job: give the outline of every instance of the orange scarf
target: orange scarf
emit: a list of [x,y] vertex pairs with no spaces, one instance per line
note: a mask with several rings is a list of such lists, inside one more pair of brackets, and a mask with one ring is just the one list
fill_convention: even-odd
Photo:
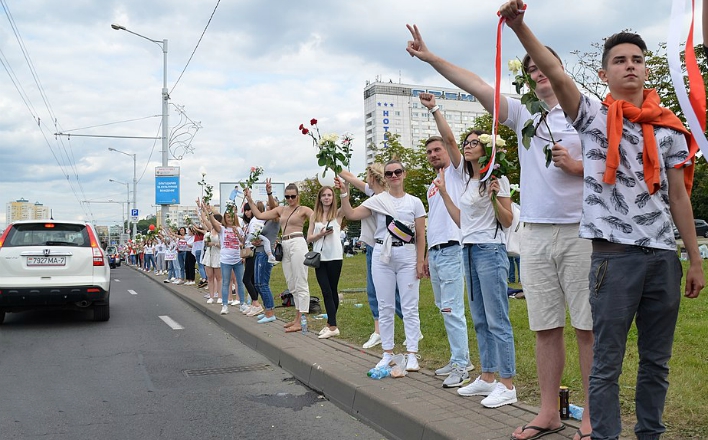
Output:
[[[602,103],[608,107],[607,124],[607,133],[609,144],[606,162],[606,170],[603,177],[603,182],[613,185],[616,179],[616,172],[620,161],[619,146],[623,130],[623,118],[642,125],[642,132],[644,140],[643,157],[644,179],[650,194],[654,194],[660,187],[660,166],[657,147],[653,129],[654,125],[673,129],[684,134],[690,147],[688,158],[683,162],[674,167],[679,168],[693,158],[698,149],[698,145],[678,117],[668,109],[660,106],[660,99],[655,89],[645,89],[643,95],[643,102],[641,108],[622,100],[615,100],[609,93]],[[684,167],[684,182],[689,197],[692,188],[694,164]]]

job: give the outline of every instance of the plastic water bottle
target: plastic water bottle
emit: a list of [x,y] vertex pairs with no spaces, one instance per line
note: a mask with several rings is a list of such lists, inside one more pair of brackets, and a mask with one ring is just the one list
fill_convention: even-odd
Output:
[[569,413],[572,418],[578,420],[582,420],[583,412],[584,412],[584,408],[570,403],[569,408]]
[[301,318],[300,322],[303,335],[304,333],[305,335],[308,331],[307,326],[307,318],[306,314],[301,314]]
[[378,380],[386,377],[390,376],[391,371],[391,367],[375,367],[370,370],[367,374],[370,378]]

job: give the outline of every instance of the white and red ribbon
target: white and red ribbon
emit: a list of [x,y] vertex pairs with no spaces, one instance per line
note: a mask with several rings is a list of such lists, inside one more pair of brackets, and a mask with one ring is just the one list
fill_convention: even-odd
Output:
[[694,139],[704,157],[708,157],[708,141],[705,136],[706,124],[706,94],[705,85],[695,55],[693,41],[693,35],[695,12],[695,0],[689,0],[691,5],[691,20],[685,47],[685,54],[686,70],[689,82],[690,91],[686,90],[682,65],[680,59],[680,49],[682,22],[686,9],[687,0],[673,0],[667,45],[667,56],[670,74],[678,100]]
[[500,103],[501,66],[502,50],[502,33],[505,21],[505,17],[500,17],[497,27],[496,42],[495,71],[494,96],[492,118],[493,116],[491,134],[492,154],[486,165],[480,170],[480,174],[485,174],[479,181],[486,181],[490,176],[494,169],[496,152],[496,140],[499,122],[498,119]]

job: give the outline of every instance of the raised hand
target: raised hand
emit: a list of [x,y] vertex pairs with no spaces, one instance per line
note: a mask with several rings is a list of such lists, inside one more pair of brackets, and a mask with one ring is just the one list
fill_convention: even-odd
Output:
[[440,169],[438,172],[438,176],[433,181],[433,183],[440,192],[441,194],[445,194],[446,192],[444,169]]
[[428,62],[432,59],[433,55],[427,48],[417,27],[417,25],[406,25],[412,36],[413,40],[408,41],[406,50],[412,57],[416,57],[424,61]]
[[266,178],[265,182],[266,188],[266,192],[268,193],[272,193],[272,191],[271,178]]
[[244,197],[247,197],[245,198],[250,199],[251,197],[251,189],[249,188],[244,188]]
[[421,104],[430,110],[431,109],[436,105],[435,102],[435,97],[433,94],[429,93],[421,93],[420,92],[419,97]]
[[499,193],[500,189],[500,185],[498,180],[495,176],[491,176],[489,180],[488,192],[490,199],[492,199]]
[[506,19],[506,23],[511,29],[515,29],[523,23],[523,14],[525,10],[526,6],[522,0],[510,0],[501,6],[499,12],[500,16]]

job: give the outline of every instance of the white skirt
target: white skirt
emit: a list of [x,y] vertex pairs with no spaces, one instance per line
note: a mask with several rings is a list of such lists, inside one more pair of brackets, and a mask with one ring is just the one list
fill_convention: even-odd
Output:
[[206,246],[204,251],[202,255],[202,259],[201,263],[205,266],[215,268],[220,268],[220,246]]

